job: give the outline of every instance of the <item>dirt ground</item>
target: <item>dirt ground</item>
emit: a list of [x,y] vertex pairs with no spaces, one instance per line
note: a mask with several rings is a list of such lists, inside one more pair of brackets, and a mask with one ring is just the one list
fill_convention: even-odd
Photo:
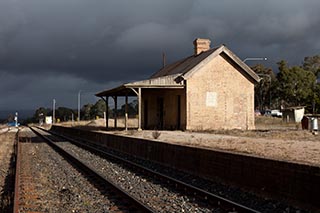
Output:
[[11,165],[12,155],[14,151],[14,147],[15,135],[17,131],[17,129],[16,128],[12,128],[8,129],[5,125],[0,125],[0,212],[7,212],[7,210],[11,210],[12,211],[10,206],[11,200],[11,192],[13,189],[13,183],[7,180],[10,180],[10,175],[12,175],[12,173],[10,173],[11,169]]
[[[268,158],[280,160],[289,161],[305,164],[320,166],[320,135],[316,135],[307,130],[301,130],[301,124],[289,124],[282,122],[281,118],[261,117],[256,117],[256,130],[249,131],[233,130],[224,130],[205,132],[175,131],[168,131],[146,130],[141,131],[133,130],[107,131],[109,133],[134,137],[151,139],[159,141],[164,141],[170,143],[195,147],[199,147],[243,153]],[[81,127],[104,127],[105,123],[103,119],[89,122],[83,122]],[[135,121],[131,120],[129,124],[131,127],[135,126]],[[118,122],[119,126],[123,126],[124,121],[120,119]],[[109,126],[113,126],[113,121],[109,121]],[[69,124],[61,124],[65,126],[71,125]],[[157,139],[154,138],[158,135]]]

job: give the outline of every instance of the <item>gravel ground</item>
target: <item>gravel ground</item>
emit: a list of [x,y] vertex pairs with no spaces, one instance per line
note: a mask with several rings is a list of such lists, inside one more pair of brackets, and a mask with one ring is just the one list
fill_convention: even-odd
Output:
[[181,194],[181,191],[177,191],[171,184],[163,183],[163,181],[148,177],[121,163],[109,159],[105,159],[80,148],[68,142],[59,142],[59,146],[68,151],[87,163],[106,177],[118,184],[124,189],[144,203],[148,203],[149,206],[159,212],[220,212],[219,208],[212,206],[205,200],[192,196]]
[[9,129],[8,127],[1,125],[0,126],[0,134],[2,134],[6,133]]
[[[33,134],[30,130],[24,129],[21,134],[25,141],[31,141],[25,139],[32,137],[32,142],[27,142],[21,143],[22,147],[23,161],[21,174],[24,174],[22,181],[24,184],[21,189],[26,187],[29,191],[22,194],[20,202],[23,202],[29,206],[35,205],[34,206],[31,211],[48,212],[112,212],[110,208],[112,204],[105,196],[85,179],[82,174],[75,169],[50,147],[40,139]],[[29,207],[25,206],[20,208],[21,212],[27,211]],[[29,178],[33,182],[27,184],[25,178]],[[30,201],[26,202],[25,197],[34,198]]]
[[13,167],[12,160],[14,149],[14,145],[15,137],[17,130],[16,128],[12,129],[8,132],[7,133],[8,128],[1,128],[0,131],[0,212],[8,212],[12,211],[12,205],[11,207],[12,199],[12,195],[14,184],[12,174],[13,176],[13,170],[12,169]]
[[262,212],[293,212],[297,213],[308,212],[308,210],[305,210],[294,207],[287,203],[288,202],[284,199],[281,201],[271,199],[264,197],[265,196],[260,197],[251,192],[248,192],[232,186],[223,184],[223,181],[217,180],[216,182],[205,179],[180,171],[175,170],[152,162],[143,160],[126,154],[104,149],[104,151],[120,156],[128,160],[144,166],[150,169],[175,178],[189,184],[225,198]]
[[[279,201],[257,196],[252,193],[243,191],[238,188],[225,185],[218,181],[216,182],[210,181],[194,176],[188,174],[180,171],[175,170],[147,161],[136,158],[132,156],[117,152],[104,149],[104,151],[112,153],[122,157],[130,161],[135,162],[146,167],[159,172],[180,180],[213,193],[242,204],[244,205],[263,212],[309,212],[306,210],[304,210],[293,207],[288,204],[285,199]],[[100,167],[102,172],[108,171],[110,172],[110,170],[106,169],[106,165],[115,166],[110,164],[110,162],[105,162],[104,159],[100,159],[97,165],[95,161],[91,164],[96,164],[99,169]],[[66,147],[79,155],[84,156],[89,156],[93,154],[85,154],[81,152],[83,154],[79,154],[77,150],[79,149],[67,143],[63,143],[63,146]],[[124,177],[123,181],[132,182],[135,178],[134,173],[129,173],[127,181]],[[111,173],[122,173],[116,168],[111,171]],[[104,162],[106,163],[100,165],[99,164]],[[128,188],[133,187],[129,185]],[[176,201],[179,203],[182,201]]]

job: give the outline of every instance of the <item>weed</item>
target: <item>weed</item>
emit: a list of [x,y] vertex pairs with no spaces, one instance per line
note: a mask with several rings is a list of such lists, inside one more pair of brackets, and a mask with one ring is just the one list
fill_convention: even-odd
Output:
[[152,132],[152,136],[154,139],[158,139],[160,137],[161,133],[162,132],[160,132],[156,130]]
[[134,129],[133,131],[132,129],[128,131],[128,135],[134,136],[133,135],[135,134]]

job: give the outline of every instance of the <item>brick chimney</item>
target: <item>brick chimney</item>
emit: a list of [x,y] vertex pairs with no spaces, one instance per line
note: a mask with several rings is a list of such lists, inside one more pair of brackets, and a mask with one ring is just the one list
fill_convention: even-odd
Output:
[[206,51],[210,49],[210,45],[211,41],[208,39],[196,38],[198,39],[195,39],[193,43],[194,45],[194,54],[195,56],[200,54],[201,52]]

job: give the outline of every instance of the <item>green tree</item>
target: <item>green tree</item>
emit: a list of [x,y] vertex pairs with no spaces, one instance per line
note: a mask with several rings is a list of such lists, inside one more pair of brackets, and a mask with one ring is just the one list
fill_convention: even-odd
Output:
[[93,104],[86,104],[82,107],[81,112],[81,120],[89,120],[93,119],[91,112],[91,110],[93,106]]
[[55,114],[55,118],[60,120],[61,121],[67,121],[72,119],[72,114],[74,114],[74,110],[73,110],[69,108],[63,107],[59,107],[58,109],[57,107]]
[[91,107],[90,112],[90,117],[95,118],[96,116],[100,116],[98,117],[102,118],[104,117],[104,113],[106,110],[106,104],[104,100],[100,99]]
[[44,118],[48,115],[51,110],[47,108],[47,109],[43,107],[39,107],[35,112],[32,118],[32,122],[39,122],[41,118],[42,120],[43,122],[44,120]]
[[[132,102],[128,103],[128,117],[135,117],[137,113],[138,109],[138,104],[137,100],[133,100]],[[118,110],[118,114],[119,113],[122,115],[126,114],[125,113],[125,104],[124,104],[120,107],[122,108]]]
[[319,115],[320,111],[320,107],[319,109],[320,103],[320,85],[318,82],[316,85],[315,83],[314,96],[314,100],[312,109],[313,113],[318,113]]
[[[320,55],[314,55],[316,56],[311,56],[305,57],[303,63],[302,67],[306,70],[310,71],[318,78],[320,78]],[[318,82],[316,81],[315,83],[314,81],[312,106],[310,111],[313,113],[320,112],[320,109],[316,109],[318,108],[316,107],[320,105],[320,86]]]
[[261,78],[260,82],[255,85],[255,108],[257,108],[261,111],[271,107],[272,99],[272,85],[274,85],[276,81],[276,79],[273,70],[270,68],[266,68],[263,64],[259,64],[252,67],[251,67],[254,72]]
[[304,58],[303,65],[303,69],[310,71],[316,76],[320,73],[320,55],[316,55],[314,56],[309,56]]
[[282,105],[287,106],[309,105],[313,97],[313,93],[314,85],[316,78],[313,72],[305,70],[301,67],[297,66],[289,67],[286,62],[282,60],[278,63],[279,71],[280,71],[277,76],[278,84],[278,94],[282,101]]

